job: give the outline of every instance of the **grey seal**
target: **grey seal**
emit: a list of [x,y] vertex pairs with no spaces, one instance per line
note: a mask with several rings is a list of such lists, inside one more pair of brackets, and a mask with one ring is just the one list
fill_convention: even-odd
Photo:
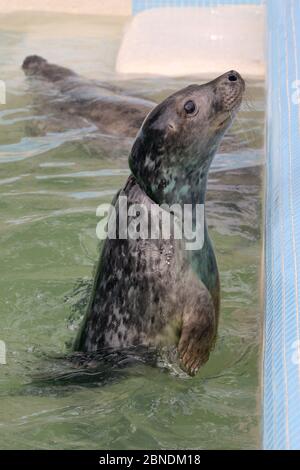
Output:
[[[116,239],[107,238],[101,254],[87,311],[74,345],[74,350],[89,353],[108,348],[116,350],[133,346],[156,346],[172,345],[177,348],[180,367],[192,376],[207,360],[216,339],[220,306],[220,287],[217,263],[205,220],[204,229],[204,242],[201,249],[187,251],[184,240],[171,239],[122,239],[117,235]],[[142,204],[147,207],[178,204],[181,208],[186,204],[205,204],[205,198],[209,167],[225,132],[230,126],[240,106],[245,88],[244,81],[237,71],[231,71],[203,85],[192,84],[170,96],[152,110],[144,122],[133,145],[129,158],[131,174],[125,186],[115,197],[114,204],[118,218],[120,196],[126,196],[128,208],[133,204]],[[132,219],[128,215],[128,224]]]
[[82,77],[70,69],[65,67],[50,63],[45,59],[37,55],[31,55],[26,57],[22,64],[22,68],[26,76],[39,79],[54,86],[60,95],[56,101],[51,96],[51,105],[57,112],[67,114],[75,117],[79,116],[88,120],[93,123],[103,132],[108,132],[115,135],[129,137],[135,137],[137,132],[146,116],[155,105],[152,101],[136,97],[126,96],[121,89],[110,84],[94,80],[90,80]]

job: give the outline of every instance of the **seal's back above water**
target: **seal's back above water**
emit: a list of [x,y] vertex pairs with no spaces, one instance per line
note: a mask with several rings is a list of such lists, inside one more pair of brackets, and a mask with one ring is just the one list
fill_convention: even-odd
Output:
[[[145,117],[155,105],[155,103],[145,99],[129,96],[123,90],[108,83],[95,80],[90,80],[82,77],[70,69],[54,64],[50,63],[42,57],[35,55],[31,55],[26,57],[23,63],[22,68],[27,77],[37,78],[42,81],[42,88],[45,93],[43,108],[49,109],[49,112],[63,114],[64,120],[69,116],[74,118],[71,122],[71,126],[76,122],[75,118],[81,117],[95,124],[103,132],[119,136],[130,137],[134,138]],[[46,83],[51,85],[60,93],[55,97],[47,88]]]
[[[217,265],[205,221],[204,223],[204,240],[202,249],[186,251],[186,241],[175,239],[173,235],[168,239],[119,239],[106,239],[95,278],[94,288],[86,316],[75,344],[75,350],[90,352],[105,348],[125,348],[138,345],[160,345],[171,344],[177,346],[181,365],[191,375],[207,360],[216,336],[219,311],[219,279]],[[166,204],[178,206],[204,204],[208,172],[213,157],[224,134],[230,125],[240,105],[244,89],[244,81],[237,72],[231,71],[204,85],[192,85],[172,95],[160,104],[148,115],[137,136],[129,158],[129,163],[132,173],[123,189],[118,194],[114,202],[118,218],[120,196],[127,196],[128,213],[133,204],[141,204],[149,209]],[[133,220],[129,214],[128,224]],[[196,219],[191,222],[196,227]]]

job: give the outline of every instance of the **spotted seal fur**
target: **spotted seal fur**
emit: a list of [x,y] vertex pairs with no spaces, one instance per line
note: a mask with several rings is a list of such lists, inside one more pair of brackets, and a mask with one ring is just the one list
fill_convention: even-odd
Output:
[[[89,352],[98,351],[104,348],[120,349],[140,345],[159,346],[168,344],[177,346],[180,366],[191,375],[195,374],[199,367],[207,361],[216,337],[220,305],[220,292],[218,268],[205,221],[203,248],[191,251],[187,251],[183,240],[169,239],[106,239],[97,270],[91,299],[74,347],[76,351]],[[118,202],[121,196],[126,196],[128,207],[134,204],[143,204],[148,208],[165,204],[204,204],[209,167],[224,134],[230,126],[241,103],[245,87],[244,81],[238,72],[231,71],[204,85],[191,85],[170,96],[156,107],[147,117],[138,134],[129,157],[129,165],[132,173],[125,186],[116,197],[114,203],[118,215]]]

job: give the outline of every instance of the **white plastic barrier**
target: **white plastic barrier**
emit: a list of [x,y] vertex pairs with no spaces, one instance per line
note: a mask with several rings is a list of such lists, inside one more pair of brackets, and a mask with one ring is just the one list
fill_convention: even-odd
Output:
[[264,45],[265,18],[263,5],[225,5],[213,7],[158,8],[144,11],[133,17],[124,36],[117,59],[116,68],[119,73],[130,74],[149,74],[170,76],[199,75],[210,75],[224,72],[229,69],[237,69],[242,75],[263,77],[265,70]]

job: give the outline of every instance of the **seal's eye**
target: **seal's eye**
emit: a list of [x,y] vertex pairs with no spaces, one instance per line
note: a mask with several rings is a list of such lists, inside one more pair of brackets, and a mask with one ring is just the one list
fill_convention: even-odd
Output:
[[196,106],[194,102],[195,101],[190,100],[188,101],[184,104],[184,109],[187,114],[191,114],[195,112],[196,108]]

